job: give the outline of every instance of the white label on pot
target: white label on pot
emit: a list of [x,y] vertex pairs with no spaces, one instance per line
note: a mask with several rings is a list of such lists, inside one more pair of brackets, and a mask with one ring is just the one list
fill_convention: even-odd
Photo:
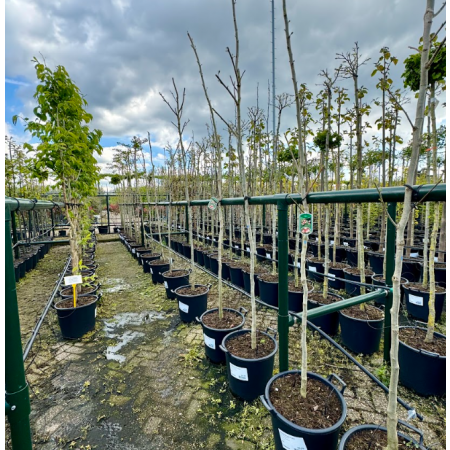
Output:
[[318,236],[317,238],[316,236],[315,241],[318,242],[319,240]]
[[82,276],[80,275],[72,275],[74,276],[70,276],[64,277],[64,281],[66,286],[77,284],[81,284],[82,282]]
[[271,254],[270,253],[266,253],[266,258],[271,259]]
[[301,262],[297,262],[297,267],[300,268],[301,268]]
[[438,257],[434,257],[434,261],[437,262],[438,262]]
[[278,429],[280,437],[281,442],[284,449],[289,450],[307,450],[305,443],[303,438],[290,435],[280,429]]
[[330,240],[329,244],[332,245],[334,245],[334,240]]
[[230,364],[230,370],[231,376],[232,376],[237,379],[243,381],[248,381],[248,373],[246,368],[239,367],[231,363]]
[[315,266],[311,266],[310,265],[309,270],[313,272],[317,272],[317,268]]
[[216,242],[216,238],[213,238],[213,241]]
[[249,252],[251,251],[250,247],[246,247],[246,251]]
[[423,306],[423,298],[418,296],[412,295],[410,293],[409,298],[409,302],[415,305],[422,306]]
[[215,350],[216,348],[215,341],[216,340],[208,336],[204,333],[204,341],[206,346],[210,348]]
[[347,242],[343,242],[344,247],[345,246],[349,246],[349,243]]
[[329,277],[334,279],[335,278],[335,274],[331,273],[327,274],[329,275]]
[[164,287],[167,288],[168,288],[168,284],[167,281],[164,281]]
[[154,269],[150,268],[150,273],[153,274],[153,270]]
[[97,308],[95,308],[95,316],[94,317],[98,316],[97,315]]
[[239,246],[237,245],[233,246],[237,249],[239,249]]
[[133,254],[137,253],[136,252],[135,248],[133,248],[132,251]]
[[420,255],[419,254],[418,252],[413,252],[415,253],[410,253],[410,257],[415,258],[416,258]]
[[172,265],[174,261],[173,258],[170,258],[170,262]]
[[189,309],[189,305],[185,304],[180,301],[179,302],[179,309],[184,312],[187,313],[188,313]]

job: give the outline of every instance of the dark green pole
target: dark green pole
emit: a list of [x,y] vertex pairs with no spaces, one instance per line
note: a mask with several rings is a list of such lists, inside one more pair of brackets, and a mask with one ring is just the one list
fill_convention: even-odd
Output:
[[185,228],[187,232],[186,233],[186,239],[188,244],[190,243],[189,240],[189,208],[187,204],[185,207]]
[[109,235],[110,231],[110,219],[109,202],[109,195],[108,190],[106,196],[106,200],[107,218],[107,227],[108,225],[107,232]]
[[[396,226],[387,218],[385,254],[386,262],[386,285],[392,288],[392,277],[394,273],[395,266]],[[386,298],[384,326],[384,360],[388,363],[390,360],[391,336],[391,311],[393,299],[392,289]],[[388,203],[387,212],[394,221],[396,220],[396,211],[397,203]]]
[[28,235],[29,240],[31,240],[33,236],[32,232],[33,228],[32,211],[33,210],[28,211],[28,221],[29,233],[29,237]]
[[[11,222],[12,226],[13,242],[14,246],[16,244],[18,240],[17,235],[17,227],[15,219],[15,215],[14,212],[11,211]],[[18,245],[14,248],[14,252],[15,258],[19,258],[20,254]]]
[[288,347],[289,320],[288,307],[288,207],[285,201],[277,201],[278,219],[278,238],[277,242],[278,248],[279,279],[278,288],[278,324],[279,346],[279,368],[280,372],[289,370]]
[[141,236],[141,245],[144,246],[145,246],[145,239],[144,232],[145,234],[144,225],[144,207],[142,203],[141,202],[139,211],[140,209],[141,222],[140,226]]
[[30,410],[29,391],[25,376],[21,338],[19,315],[17,300],[11,237],[11,214],[9,206],[5,206],[5,336],[7,344],[5,348],[5,380],[7,411],[8,419],[10,424],[12,445],[14,450],[32,450],[31,432],[29,418]]
[[266,206],[264,203],[262,206],[262,232],[261,230],[262,236],[264,233],[264,229],[266,222]]
[[50,211],[51,219],[52,236],[53,237],[55,237],[55,233],[54,224],[55,223],[54,218],[54,212],[53,207]]

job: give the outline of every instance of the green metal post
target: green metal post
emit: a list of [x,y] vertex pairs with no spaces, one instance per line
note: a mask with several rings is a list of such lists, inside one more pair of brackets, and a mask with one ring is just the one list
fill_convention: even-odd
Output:
[[52,237],[55,237],[54,220],[54,212],[53,207],[50,211],[51,217],[51,223],[52,233]]
[[11,209],[6,205],[5,210],[5,335],[7,344],[5,348],[5,380],[6,396],[5,401],[9,405],[8,418],[10,424],[12,445],[14,450],[32,450],[31,432],[29,418],[30,410],[29,391],[25,376],[21,339],[20,325],[16,291],[11,235]]
[[109,193],[107,192],[106,196],[106,200],[107,218],[107,227],[108,225],[107,232],[109,235],[110,231],[110,219],[109,202]]
[[[388,218],[387,220],[385,253],[386,263],[386,285],[392,288],[392,278],[395,267],[395,253],[396,227]],[[393,294],[391,290],[386,299],[385,309],[384,330],[384,360],[389,363],[390,360],[391,336],[391,311],[393,299]],[[395,221],[396,217],[396,210],[397,204],[393,202],[388,204],[388,208],[387,208],[389,216]]]
[[186,235],[186,239],[188,244],[190,243],[189,240],[189,207],[187,204],[185,207],[185,228],[187,232]]
[[262,229],[261,233],[264,234],[264,229],[266,221],[265,216],[266,218],[266,204],[262,205]]
[[32,211],[28,211],[28,221],[29,235],[29,239],[30,241],[33,237],[32,229],[33,231]]
[[[14,246],[16,244],[18,240],[17,235],[17,229],[14,212],[11,211],[11,222],[12,226],[13,242]],[[18,245],[14,248],[14,252],[15,258],[19,258],[20,254]]]
[[140,210],[141,222],[140,226],[141,236],[141,245],[144,246],[145,246],[145,237],[144,232],[145,234],[144,225],[144,207],[142,203],[140,205]]
[[279,280],[278,287],[278,323],[279,345],[279,368],[280,372],[289,370],[288,345],[289,322],[288,305],[288,207],[285,201],[277,201],[278,219],[278,238],[277,242],[278,248]]

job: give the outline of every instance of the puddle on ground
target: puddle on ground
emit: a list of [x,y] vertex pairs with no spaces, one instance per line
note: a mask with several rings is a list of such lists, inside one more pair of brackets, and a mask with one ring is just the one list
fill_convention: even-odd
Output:
[[117,344],[113,346],[108,346],[106,350],[106,358],[109,360],[114,360],[120,363],[125,362],[126,356],[118,353],[120,350],[132,341],[144,336],[143,332],[128,330],[121,332],[121,329],[129,325],[134,326],[141,325],[145,323],[149,323],[155,320],[160,320],[165,318],[165,315],[161,313],[153,311],[145,311],[138,313],[124,313],[118,314],[109,320],[105,320],[104,322],[106,337],[117,340]]
[[116,278],[107,278],[104,284],[111,287],[103,288],[102,290],[103,292],[108,293],[114,293],[124,291],[131,288],[130,284],[126,283],[124,279]]

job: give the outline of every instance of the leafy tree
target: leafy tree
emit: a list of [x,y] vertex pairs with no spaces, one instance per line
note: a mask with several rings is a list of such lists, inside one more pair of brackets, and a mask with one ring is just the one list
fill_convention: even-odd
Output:
[[[59,65],[54,71],[33,57],[38,83],[34,96],[38,104],[34,109],[35,120],[23,118],[26,124],[25,130],[30,132],[32,136],[41,140],[36,149],[29,144],[23,144],[26,149],[35,151],[35,174],[39,177],[45,177],[49,170],[56,179],[56,186],[61,188],[65,204],[66,213],[70,226],[70,239],[73,273],[78,273],[81,253],[81,226],[85,209],[82,205],[88,196],[94,194],[96,183],[99,179],[99,169],[94,155],[102,152],[100,141],[102,134],[99,130],[90,130],[88,125],[92,119],[92,115],[86,112],[87,103],[63,66]],[[17,122],[18,116],[13,116],[13,124]]]

